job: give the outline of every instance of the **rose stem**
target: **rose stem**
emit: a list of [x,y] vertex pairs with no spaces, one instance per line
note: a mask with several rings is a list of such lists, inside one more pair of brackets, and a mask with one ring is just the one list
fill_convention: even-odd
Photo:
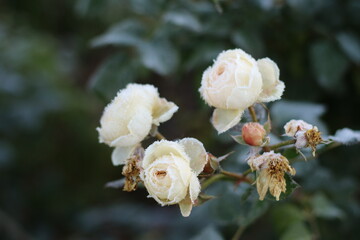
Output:
[[252,180],[245,176],[251,172],[251,169],[248,170],[243,173],[245,174],[239,174],[223,170],[222,169],[220,173],[214,175],[202,183],[202,190],[205,190],[207,187],[216,182],[223,179],[232,180],[234,180],[239,183],[242,182],[246,182],[250,184],[252,184]]
[[222,179],[227,178],[226,176],[220,173],[218,174],[216,174],[211,177],[203,182],[201,185],[202,185],[202,190],[204,190],[208,187],[215,182],[216,182]]
[[246,227],[242,225],[241,226],[240,225],[232,238],[232,240],[239,240]]
[[155,137],[159,140],[165,140],[166,139],[160,132],[156,131]]
[[258,122],[258,119],[257,119],[255,110],[253,106],[250,106],[248,109],[252,118],[253,122]]
[[245,182],[252,184],[252,180],[246,177],[246,175],[240,174],[235,173],[223,170],[222,169],[220,173],[234,179],[238,180],[240,182],[244,181]]
[[263,149],[266,153],[267,152],[271,150],[275,150],[281,147],[293,144],[296,142],[296,139],[292,139],[290,140],[284,141],[276,144],[263,147]]

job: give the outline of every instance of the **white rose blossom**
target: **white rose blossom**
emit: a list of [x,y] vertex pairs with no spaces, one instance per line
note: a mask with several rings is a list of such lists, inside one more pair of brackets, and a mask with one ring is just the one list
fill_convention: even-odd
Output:
[[99,141],[107,144],[112,147],[116,147],[113,152],[112,157],[112,161],[114,165],[124,164],[126,160],[132,155],[138,143],[140,143],[150,132],[152,125],[158,126],[160,123],[169,120],[178,109],[178,107],[172,102],[168,102],[165,98],[160,98],[157,88],[151,85],[132,84],[128,84],[126,88],[118,92],[116,97],[106,107],[101,118],[100,123],[101,126],[97,128],[99,135]]
[[204,100],[211,106],[215,107],[215,108],[212,118],[212,122],[217,131],[221,133],[226,131],[237,124],[240,120],[244,110],[256,102],[262,90],[262,78],[256,62],[251,56],[240,49],[235,49],[221,52],[212,66],[205,70],[202,77],[200,92]]
[[223,133],[240,122],[243,111],[257,102],[268,102],[280,99],[285,87],[283,82],[279,81],[279,70],[276,64],[271,60],[267,58],[261,59],[257,61],[251,56],[240,49],[226,50],[219,54],[213,65],[206,69],[202,77],[201,86],[199,90],[204,100],[211,106],[215,107],[211,122],[219,133]]
[[207,154],[201,142],[193,138],[185,138],[176,142],[164,140],[155,142],[146,149],[142,165],[143,170],[140,175],[148,192],[150,197],[154,198],[161,206],[168,205],[179,204],[182,215],[185,217],[189,216],[193,205],[201,190],[200,182],[197,177],[202,171],[207,161]]

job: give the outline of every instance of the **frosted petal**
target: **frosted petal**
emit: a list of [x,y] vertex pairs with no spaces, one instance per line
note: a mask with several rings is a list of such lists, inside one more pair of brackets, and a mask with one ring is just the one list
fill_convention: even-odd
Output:
[[134,146],[124,147],[116,147],[113,151],[111,157],[112,162],[114,166],[125,164],[125,161],[134,153],[136,146],[137,145],[132,145]]
[[194,202],[197,198],[201,190],[201,188],[199,180],[195,174],[192,174],[190,180],[190,186],[189,191],[191,202],[194,203]]
[[183,146],[186,153],[190,158],[190,166],[191,168],[196,174],[197,175],[202,172],[208,160],[208,156],[204,147],[202,143],[196,139],[194,138],[185,138],[179,141],[179,143]]
[[162,122],[168,121],[178,109],[178,106],[172,102],[170,102],[163,98],[159,99],[157,104],[155,104],[153,111],[153,124],[157,126]]
[[192,208],[192,204],[189,194],[180,202],[179,203],[180,210],[183,217],[188,217],[190,215]]
[[244,111],[242,110],[232,110],[220,109],[216,108],[213,113],[213,115],[211,121],[213,125],[218,132],[219,134],[224,132],[228,130],[234,126],[239,122]]

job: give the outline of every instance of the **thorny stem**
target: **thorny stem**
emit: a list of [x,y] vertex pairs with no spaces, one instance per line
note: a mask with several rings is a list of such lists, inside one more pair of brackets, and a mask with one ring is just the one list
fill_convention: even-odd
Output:
[[250,106],[248,109],[252,118],[253,122],[258,122],[258,119],[257,119],[255,110],[253,106]]
[[203,182],[201,185],[202,185],[202,190],[204,190],[208,187],[215,182],[219,181],[219,180],[227,178],[226,176],[220,173],[218,174],[216,174],[211,177]]
[[251,169],[249,169],[242,174],[238,174],[236,173],[223,170],[220,171],[220,173],[214,175],[202,183],[202,190],[206,189],[208,187],[212,184],[220,180],[225,179],[232,180],[238,183],[242,182],[246,182],[250,184],[252,184],[253,181],[249,178],[245,176],[251,172]]
[[232,240],[239,240],[245,229],[245,226],[242,225],[240,226],[239,227],[232,238]]
[[292,139],[290,140],[284,141],[276,144],[263,147],[263,150],[267,152],[273,150],[275,150],[281,147],[294,144],[296,141],[296,139]]

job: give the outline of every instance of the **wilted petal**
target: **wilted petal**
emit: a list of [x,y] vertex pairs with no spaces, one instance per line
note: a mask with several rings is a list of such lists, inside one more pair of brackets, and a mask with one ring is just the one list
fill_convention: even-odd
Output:
[[113,165],[116,166],[120,165],[125,164],[125,161],[134,153],[136,146],[137,145],[132,145],[134,146],[124,147],[116,147],[113,151],[111,157]]
[[224,132],[228,130],[234,126],[239,122],[244,111],[242,110],[229,110],[216,108],[213,113],[212,119],[212,123],[219,134]]
[[204,147],[202,143],[196,139],[194,138],[185,138],[179,141],[179,143],[183,146],[186,153],[190,158],[190,166],[191,168],[197,175],[203,171],[205,164],[206,166],[208,156]]
[[157,126],[162,122],[164,122],[170,119],[174,113],[178,110],[178,106],[172,102],[170,102],[163,98],[161,98],[155,105],[153,109],[153,124]]
[[201,190],[201,188],[199,180],[195,174],[192,174],[190,180],[190,185],[189,190],[191,202],[194,203],[194,202],[197,198]]
[[192,208],[192,204],[189,194],[180,202],[179,203],[180,210],[183,217],[188,217],[190,215]]
[[256,181],[257,189],[259,196],[259,200],[264,200],[264,199],[269,188],[270,178],[266,170],[261,170],[257,173],[259,173],[259,175]]

